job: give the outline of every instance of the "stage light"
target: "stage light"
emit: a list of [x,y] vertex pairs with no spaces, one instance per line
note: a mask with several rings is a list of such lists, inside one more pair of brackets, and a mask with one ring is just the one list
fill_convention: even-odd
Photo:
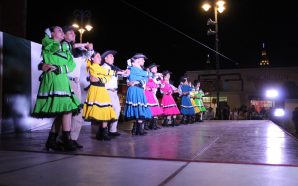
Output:
[[269,98],[273,99],[278,97],[279,93],[276,89],[270,89],[266,91],[266,97]]
[[274,116],[279,117],[283,117],[285,114],[285,112],[283,108],[276,108],[274,111]]

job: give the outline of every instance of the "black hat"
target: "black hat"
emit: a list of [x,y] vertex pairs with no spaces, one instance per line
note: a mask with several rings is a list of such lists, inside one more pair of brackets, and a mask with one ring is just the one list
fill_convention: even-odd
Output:
[[165,76],[168,74],[172,74],[173,73],[168,70],[164,70],[162,73],[164,77]]
[[198,80],[194,80],[194,86],[197,86],[195,85],[200,84],[200,81]]
[[75,31],[76,30],[75,27],[71,26],[64,26],[62,29],[64,33],[68,32],[69,31]]
[[103,61],[107,55],[108,56],[110,54],[114,55],[118,52],[114,50],[108,50],[104,52],[105,53],[102,53],[101,57]]
[[181,77],[180,78],[180,82],[185,82],[185,79],[186,81],[188,77],[185,75]]
[[160,66],[155,63],[151,63],[147,68],[149,68],[150,71],[153,67],[158,67]]
[[143,54],[141,53],[137,53],[130,59],[135,60],[139,58],[149,59]]

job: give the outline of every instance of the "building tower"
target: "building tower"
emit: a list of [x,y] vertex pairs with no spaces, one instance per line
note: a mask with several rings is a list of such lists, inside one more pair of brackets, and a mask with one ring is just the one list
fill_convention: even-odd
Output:
[[270,64],[269,60],[268,59],[267,53],[265,47],[265,43],[262,44],[261,58],[259,64],[259,66],[264,67],[265,66],[269,66]]

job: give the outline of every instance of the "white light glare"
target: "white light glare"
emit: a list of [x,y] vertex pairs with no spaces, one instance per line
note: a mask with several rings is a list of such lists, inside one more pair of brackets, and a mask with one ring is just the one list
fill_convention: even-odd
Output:
[[206,11],[208,11],[211,7],[211,5],[207,3],[203,4],[202,8]]
[[221,13],[225,10],[225,7],[218,7],[218,12]]
[[72,25],[72,26],[76,28],[79,28],[79,25],[75,23]]
[[285,113],[284,109],[280,108],[276,108],[274,111],[274,116],[278,117],[282,117],[286,114]]
[[90,25],[86,25],[85,27],[87,31],[91,31],[93,27]]
[[278,95],[279,94],[277,90],[273,89],[269,90],[267,90],[266,93],[266,97],[269,98],[276,98]]
[[222,0],[218,0],[220,1],[216,1],[218,2],[216,3],[218,7],[224,7],[225,3],[226,2]]

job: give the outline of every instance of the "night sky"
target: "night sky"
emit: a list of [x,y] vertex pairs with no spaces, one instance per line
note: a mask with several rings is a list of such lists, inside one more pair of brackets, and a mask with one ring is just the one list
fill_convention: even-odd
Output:
[[[214,11],[204,12],[200,7],[204,0],[182,0],[178,1],[128,0],[124,1],[116,0],[102,0],[95,2],[86,0],[79,4],[72,1],[60,1],[56,4],[52,3],[46,6],[43,1],[28,1],[27,39],[40,43],[43,36],[43,31],[46,27],[56,25],[64,26],[72,23],[74,19],[73,13],[74,9],[90,10],[92,14],[91,21],[94,28],[91,32],[84,33],[82,42],[93,42],[97,51],[102,52],[108,49],[119,51],[115,58],[116,65],[122,68],[126,67],[126,60],[138,52],[143,53],[149,57],[147,65],[153,62],[159,64],[161,71],[167,69],[172,71],[174,80],[176,80],[188,70],[194,70],[215,69],[215,60],[214,53],[193,40],[196,40],[214,49],[214,36],[207,36],[205,31],[209,28],[206,24],[208,18],[214,18]],[[291,4],[281,4],[281,2],[265,0],[260,1],[252,0],[244,0],[238,1],[226,0],[226,10],[219,17],[219,28],[220,52],[232,60],[220,58],[220,68],[253,68],[258,66],[262,44],[264,41],[268,54],[269,59],[273,67],[284,66],[297,66],[297,57],[298,41],[296,37],[298,30],[296,25],[298,16]],[[188,38],[172,29],[173,27],[193,39]],[[208,53],[210,56],[211,64],[206,63]],[[137,9],[128,5],[134,5]],[[79,41],[79,34],[76,39]],[[148,17],[146,13],[153,17]]]

